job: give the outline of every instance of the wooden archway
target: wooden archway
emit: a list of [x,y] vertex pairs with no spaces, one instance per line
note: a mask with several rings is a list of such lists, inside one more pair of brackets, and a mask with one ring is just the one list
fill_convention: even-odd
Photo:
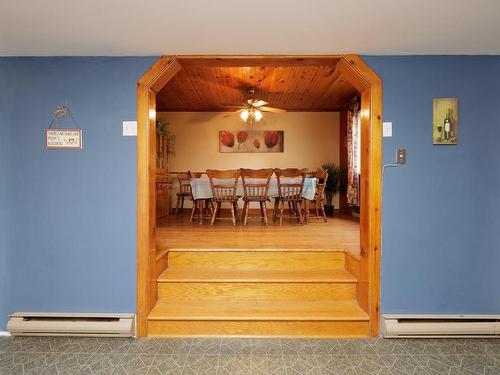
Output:
[[156,156],[156,95],[170,79],[174,77],[184,64],[202,64],[214,66],[222,66],[231,64],[276,65],[329,65],[335,63],[342,74],[361,94],[361,170],[360,273],[358,277],[358,303],[369,314],[370,324],[370,336],[378,336],[380,292],[381,192],[381,174],[382,83],[380,79],[358,55],[301,56],[271,56],[163,56],[139,79],[137,90],[138,103],[137,110],[138,127],[137,150],[137,313],[138,337],[147,336],[147,316],[156,303],[156,277],[166,268],[165,257],[159,257],[156,250],[156,204],[155,200]]

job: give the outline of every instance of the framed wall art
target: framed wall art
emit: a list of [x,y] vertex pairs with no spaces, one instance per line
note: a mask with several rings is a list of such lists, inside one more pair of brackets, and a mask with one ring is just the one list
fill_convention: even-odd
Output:
[[456,145],[458,141],[458,98],[433,98],[433,144],[438,145]]
[[279,131],[272,130],[268,131],[260,130],[243,130],[237,131],[221,130],[219,133],[219,152],[224,153],[280,153],[284,152],[284,131],[278,130]]

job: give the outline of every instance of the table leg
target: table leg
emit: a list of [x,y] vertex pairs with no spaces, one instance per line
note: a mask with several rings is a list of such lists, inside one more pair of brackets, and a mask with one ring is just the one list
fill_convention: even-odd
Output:
[[202,199],[200,199],[199,206],[199,224],[203,224],[203,214],[205,205],[205,201]]

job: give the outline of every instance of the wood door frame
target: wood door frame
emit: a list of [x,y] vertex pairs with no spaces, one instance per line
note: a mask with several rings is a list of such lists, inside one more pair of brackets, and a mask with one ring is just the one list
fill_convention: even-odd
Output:
[[336,68],[361,94],[361,172],[360,265],[357,297],[361,307],[369,314],[370,324],[370,336],[377,337],[379,330],[380,281],[381,205],[382,115],[382,81],[358,55],[305,55],[283,56],[270,55],[248,56],[190,56],[162,56],[137,82],[137,116],[138,126],[137,149],[137,336],[142,337],[147,336],[147,316],[156,303],[156,278],[166,267],[164,256],[158,256],[156,248],[156,204],[155,200],[156,178],[156,95],[165,85],[183,66],[194,65],[212,66],[325,65],[336,63]]

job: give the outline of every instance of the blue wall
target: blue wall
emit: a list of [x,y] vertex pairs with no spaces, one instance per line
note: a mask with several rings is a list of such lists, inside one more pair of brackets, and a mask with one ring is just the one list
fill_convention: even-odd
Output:
[[[0,296],[10,295],[0,313],[0,329],[5,329],[6,314],[16,311],[100,311],[130,312],[135,310],[136,256],[136,138],[122,136],[122,120],[136,119],[136,81],[154,62],[156,58],[10,58],[1,60],[0,92],[5,100],[7,119],[2,107],[2,160],[6,141],[12,145],[6,163],[0,164],[2,169],[10,167],[10,173],[1,175],[2,183],[0,189],[2,197],[7,194],[6,208],[10,227],[1,226],[0,238],[8,238],[10,242],[2,243],[2,261],[7,257],[7,272],[2,274]],[[80,151],[44,150],[44,129],[48,126],[54,107],[67,102],[84,135],[84,148]],[[10,140],[4,141],[4,128],[8,129]]]
[[[383,197],[383,247],[381,280],[382,284],[382,312],[390,313],[500,313],[500,293],[494,291],[500,283],[500,221],[498,217],[500,184],[500,162],[497,150],[500,137],[500,57],[366,57],[366,62],[382,77],[384,94],[383,98],[384,120],[393,122],[393,137],[384,139],[384,163],[393,163],[397,146],[407,148],[407,165],[396,169],[387,169],[385,173]],[[432,146],[432,97],[457,97],[459,101],[459,144],[455,146]]]
[[[135,82],[153,62],[155,58],[0,58],[0,330],[5,329],[6,315],[14,311],[135,311],[136,138],[121,137],[121,121],[136,118]],[[392,162],[396,147],[407,147],[408,163],[405,167],[387,170],[384,184],[382,282],[382,311],[386,313],[407,312],[476,313],[500,313],[500,294],[492,292],[500,282],[499,217],[500,163],[495,152],[500,134],[500,57],[365,57],[384,82],[384,119],[394,123],[394,137],[384,139],[384,162]],[[84,149],[80,151],[50,151],[43,148],[43,135],[54,107],[67,101],[84,134]],[[432,97],[459,97],[459,146],[432,146]]]
[[[10,298],[10,274],[11,268],[8,266],[9,262],[7,250],[11,248],[10,243],[11,235],[11,216],[8,210],[9,193],[11,184],[10,180],[11,172],[11,145],[10,126],[8,126],[7,118],[10,118],[9,104],[8,106],[9,99],[4,91],[0,88],[0,330],[2,329],[6,313],[8,309]],[[3,68],[6,62],[0,59],[0,87],[6,78],[6,72]]]

